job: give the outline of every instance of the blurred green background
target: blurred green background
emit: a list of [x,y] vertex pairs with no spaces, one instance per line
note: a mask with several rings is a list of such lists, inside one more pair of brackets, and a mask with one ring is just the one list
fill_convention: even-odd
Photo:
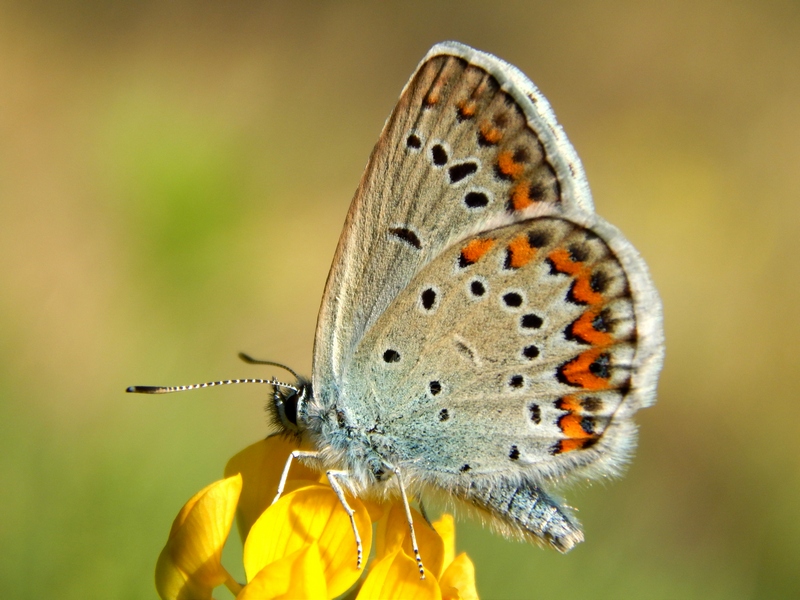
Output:
[[[254,386],[163,397],[125,396],[129,384],[176,384],[265,374],[236,360],[238,350],[286,362],[309,374],[316,313],[344,216],[370,151],[404,83],[432,43],[453,38],[500,56],[525,71],[549,98],[586,167],[599,213],[621,228],[647,259],[665,304],[667,356],[657,405],[639,415],[642,442],[626,478],[566,491],[585,526],[587,541],[567,556],[503,540],[471,524],[459,526],[459,546],[475,558],[483,598],[800,598],[800,404],[797,399],[800,278],[800,5],[796,2],[235,2],[3,2],[0,6],[0,592],[4,598],[153,598],[153,568],[176,512],[192,494],[221,476],[226,459],[265,433],[265,389]],[[231,571],[241,573],[235,542],[224,558]]]

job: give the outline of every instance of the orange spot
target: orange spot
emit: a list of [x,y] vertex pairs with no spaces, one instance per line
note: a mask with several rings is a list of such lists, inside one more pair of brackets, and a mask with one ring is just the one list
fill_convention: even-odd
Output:
[[600,357],[603,352],[603,348],[593,348],[582,353],[577,357],[560,368],[560,374],[568,383],[582,388],[588,390],[599,390],[608,389],[609,385],[609,378],[603,378],[596,375],[590,371],[590,366]]
[[534,203],[530,196],[530,187],[528,182],[523,181],[514,186],[511,192],[511,202],[514,210],[522,210],[530,206]]
[[461,100],[458,104],[459,113],[462,118],[471,118],[475,113],[477,109],[477,103],[473,100]]
[[513,179],[517,179],[524,173],[524,165],[514,161],[512,152],[508,151],[504,151],[499,154],[497,164],[498,168],[502,174]]
[[503,136],[502,132],[498,129],[494,127],[488,122],[483,122],[480,127],[480,134],[482,138],[485,143],[493,145],[497,144],[501,140]]
[[520,268],[533,260],[536,254],[536,249],[531,247],[526,234],[521,234],[511,241],[508,246],[509,253],[510,253],[508,265],[512,268]]
[[566,437],[573,439],[587,438],[587,434],[581,426],[581,422],[582,416],[571,411],[570,413],[560,418],[558,422],[560,428]]
[[424,101],[426,105],[431,106],[437,104],[440,100],[441,92],[444,82],[439,78],[432,86],[426,97]]
[[567,439],[559,441],[559,453],[564,453],[583,448],[586,440],[582,439]]
[[599,310],[588,310],[581,317],[572,324],[571,329],[571,333],[585,342],[597,346],[608,346],[613,342],[613,338],[610,333],[597,331],[593,325],[593,321],[599,315]]
[[576,281],[571,291],[572,298],[578,302],[586,304],[595,305],[603,302],[603,296],[592,289],[590,280],[591,276],[591,270],[585,267],[583,263],[574,261],[567,250],[562,248],[558,248],[548,253],[548,257],[557,271],[574,276]]
[[574,412],[578,411],[581,407],[580,401],[574,396],[570,395],[558,399],[557,406],[558,409],[570,412]]
[[558,442],[556,453],[562,453],[584,448],[591,444],[592,441],[596,440],[599,436],[590,431],[586,431],[583,426],[583,417],[578,413],[581,409],[581,402],[574,396],[565,396],[555,404],[558,409],[567,411],[567,414],[558,419],[558,425],[562,432],[567,438]]
[[461,259],[467,264],[474,264],[488,252],[493,246],[496,240],[489,238],[477,238],[472,240],[465,246],[461,249]]
[[590,283],[590,273],[587,269],[583,269],[581,273],[576,279],[576,281],[572,289],[572,297],[576,300],[583,303],[593,305],[601,303],[603,300],[603,296],[599,293],[593,290]]
[[573,275],[577,275],[581,272],[583,268],[581,263],[573,261],[568,250],[561,248],[556,248],[548,254],[548,257],[558,272]]

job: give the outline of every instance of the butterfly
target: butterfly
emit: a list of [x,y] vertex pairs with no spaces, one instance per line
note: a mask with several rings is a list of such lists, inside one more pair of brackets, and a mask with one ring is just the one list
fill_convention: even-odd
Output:
[[480,515],[506,535],[545,543],[564,553],[584,539],[579,523],[548,490],[558,481],[619,473],[636,444],[635,411],[653,404],[664,351],[661,303],[643,260],[623,234],[596,214],[582,165],[543,95],[518,69],[500,59],[456,42],[435,44],[407,83],[375,146],[349,210],[323,296],[316,332],[311,381],[298,377],[296,385],[274,383],[273,418],[281,429],[309,440],[314,451],[296,451],[287,463],[279,490],[279,497],[293,458],[300,458],[325,470],[353,524],[361,565],[361,542],[344,493],[403,499],[420,574],[424,569],[416,545],[408,499],[440,494]]

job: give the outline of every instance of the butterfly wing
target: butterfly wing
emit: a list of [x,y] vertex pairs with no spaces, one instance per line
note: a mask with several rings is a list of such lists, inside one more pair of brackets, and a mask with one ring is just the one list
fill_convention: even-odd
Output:
[[544,539],[563,550],[580,540],[580,532],[541,488],[551,479],[615,473],[629,456],[635,441],[634,411],[654,403],[657,378],[663,356],[661,305],[642,259],[618,231],[594,214],[539,207],[539,217],[481,232],[449,247],[425,267],[404,288],[361,340],[342,382],[347,392],[346,419],[365,425],[379,423],[380,449],[413,480],[447,491],[485,509],[511,531]]
[[316,396],[324,405],[339,395],[345,371],[359,341],[416,274],[453,243],[479,231],[523,220],[540,204],[592,212],[592,201],[579,159],[556,120],[546,100],[520,71],[495,57],[452,41],[432,47],[406,86],[375,147],[350,208],[323,298],[315,341],[313,381]]
[[596,216],[580,162],[544,99],[520,71],[492,56],[452,42],[434,46],[409,81],[373,152],[350,209],[326,288],[318,322],[313,371],[314,397],[323,412],[335,405],[338,419],[372,451],[403,470],[410,483],[445,490],[495,519],[508,532],[545,541],[564,551],[582,539],[580,529],[543,488],[554,477],[615,472],[636,441],[632,413],[652,403],[663,354],[660,303],[641,258],[619,232]]

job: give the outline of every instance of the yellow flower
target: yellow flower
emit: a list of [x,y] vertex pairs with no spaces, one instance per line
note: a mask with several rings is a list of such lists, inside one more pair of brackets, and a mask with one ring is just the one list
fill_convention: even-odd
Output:
[[231,527],[237,502],[242,486],[242,477],[237,475],[208,486],[192,497],[182,509],[174,521],[166,544],[159,557],[156,568],[156,586],[160,597],[181,600],[204,600],[210,598],[214,588],[226,582],[230,577],[220,563],[222,549]]
[[[226,478],[203,489],[184,506],[174,523],[156,569],[156,587],[162,600],[209,600],[214,587],[225,584],[238,600],[290,598],[324,599],[338,597],[362,580],[357,599],[477,599],[472,561],[464,554],[455,557],[453,517],[445,515],[431,527],[419,513],[412,511],[418,544],[425,564],[425,579],[420,579],[410,542],[409,530],[402,503],[378,505],[347,495],[362,541],[365,558],[370,555],[375,524],[375,556],[365,572],[357,568],[355,540],[349,518],[324,477],[295,461],[283,494],[276,504],[270,505],[276,493],[278,482],[289,453],[298,448],[293,440],[276,435],[248,447],[230,460],[225,470]],[[221,551],[231,527],[235,512],[244,544],[243,559],[247,581],[246,585],[237,584],[220,563]]]

